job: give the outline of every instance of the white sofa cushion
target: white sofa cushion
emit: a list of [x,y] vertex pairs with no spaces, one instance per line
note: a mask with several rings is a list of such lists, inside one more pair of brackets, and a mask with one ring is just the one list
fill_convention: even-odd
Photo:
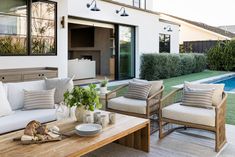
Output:
[[27,90],[46,90],[46,88],[45,81],[43,80],[39,81],[24,82],[14,83],[9,83],[5,84],[7,87],[7,96],[12,109],[13,110],[18,110],[23,108],[24,102],[24,89]]
[[177,103],[170,105],[162,109],[162,116],[165,118],[186,122],[203,125],[215,127],[215,108],[211,109],[200,108],[187,106],[180,105],[180,103]]
[[117,110],[129,112],[141,114],[146,114],[146,102],[145,100],[129,99],[131,98],[121,97],[116,97],[118,98],[114,98],[108,101],[108,108],[114,109]]
[[193,83],[185,82],[184,86],[185,84],[185,88],[186,87],[197,89],[214,89],[214,92],[212,98],[212,102],[214,106],[218,106],[220,103],[222,99],[222,94],[224,90],[224,84],[203,84]]
[[67,91],[72,91],[72,90],[74,86],[73,81],[73,77],[71,78],[57,78],[49,79],[45,78],[45,82],[47,90],[54,89],[55,87],[55,93],[54,98],[55,96],[55,102],[56,104],[60,104],[64,99],[64,93]]
[[7,97],[5,89],[2,82],[0,82],[0,117],[9,115],[13,113],[13,112],[10,105],[8,100]]
[[6,133],[12,131],[25,128],[25,127],[30,121],[35,120],[39,121],[39,122],[43,123],[56,120],[56,109],[42,109],[38,110],[28,110],[26,111],[18,110],[14,112],[16,113],[3,117],[0,118],[0,134]]

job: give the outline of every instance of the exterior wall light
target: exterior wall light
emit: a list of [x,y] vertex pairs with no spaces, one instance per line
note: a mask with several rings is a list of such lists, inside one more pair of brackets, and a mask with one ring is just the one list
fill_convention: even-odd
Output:
[[120,16],[125,17],[129,16],[126,12],[125,8],[123,7],[122,6],[120,10],[116,10],[117,15],[118,14],[123,10],[123,11],[120,15]]
[[65,28],[65,16],[62,16],[61,19],[61,28]]
[[[89,8],[91,11],[100,11],[100,9],[97,6],[96,0],[93,0],[92,2],[87,4],[87,8]],[[94,4],[94,6],[91,8],[92,5]],[[91,8],[91,9],[90,8]]]
[[166,27],[164,27],[164,30],[167,30],[169,32],[173,32],[173,31],[170,25]]

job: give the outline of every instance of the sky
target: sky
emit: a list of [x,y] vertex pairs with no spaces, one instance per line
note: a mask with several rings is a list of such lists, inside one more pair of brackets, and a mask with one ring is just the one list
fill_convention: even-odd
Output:
[[199,22],[202,22],[213,26],[230,25],[235,25],[235,0],[153,0],[157,2],[155,2],[154,9],[159,12],[162,12],[177,16],[191,20]]

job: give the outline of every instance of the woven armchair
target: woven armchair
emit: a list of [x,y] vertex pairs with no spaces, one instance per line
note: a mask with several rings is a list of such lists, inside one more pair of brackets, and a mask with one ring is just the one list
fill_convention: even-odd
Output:
[[[161,87],[161,89],[152,95],[148,97],[146,101],[142,100],[133,99],[130,101],[130,105],[140,104],[139,103],[139,102],[144,103],[144,107],[145,112],[143,113],[139,113],[133,112],[133,110],[125,110],[114,109],[109,107],[109,101],[112,99],[114,99],[113,95],[119,95],[115,98],[119,98],[123,97],[123,99],[125,99],[122,95],[125,93],[121,91],[125,89],[126,88],[128,88],[128,84],[125,84],[106,94],[106,110],[112,112],[129,115],[132,116],[144,118],[150,118],[152,115],[157,114],[158,114],[158,112],[160,101],[162,97],[164,89],[164,86]],[[120,105],[122,105],[122,102],[120,102]],[[116,93],[118,94],[113,94]],[[120,94],[121,93],[123,94]]]
[[[180,128],[184,128],[186,129],[187,127],[205,130],[211,131],[215,133],[215,151],[217,152],[223,147],[226,142],[225,124],[226,110],[226,106],[227,94],[223,92],[222,95],[222,101],[217,105],[213,111],[215,112],[214,121],[214,126],[203,125],[201,124],[176,120],[175,119],[171,119],[164,117],[163,112],[164,108],[165,108],[173,104],[178,103],[180,102],[183,95],[183,88],[174,91],[170,93],[162,99],[161,98],[159,109],[159,138],[161,139],[165,137],[167,135],[175,130]],[[169,123],[177,124],[179,126],[184,126],[182,127],[178,127],[172,128],[166,131],[163,128],[164,124],[165,125]],[[203,110],[209,110],[207,109],[200,109]]]

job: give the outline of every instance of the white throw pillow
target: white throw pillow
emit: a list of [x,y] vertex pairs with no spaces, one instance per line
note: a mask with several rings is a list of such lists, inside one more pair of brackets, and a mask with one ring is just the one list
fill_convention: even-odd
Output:
[[0,117],[9,115],[13,113],[13,112],[10,105],[8,100],[7,97],[5,89],[1,81],[0,84]]

